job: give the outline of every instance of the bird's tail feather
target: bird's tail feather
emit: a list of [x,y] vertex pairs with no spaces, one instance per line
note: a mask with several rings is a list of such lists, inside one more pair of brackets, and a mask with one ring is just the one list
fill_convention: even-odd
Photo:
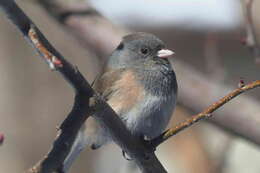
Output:
[[83,132],[80,130],[77,135],[75,140],[71,148],[70,152],[66,158],[63,164],[63,172],[66,173],[67,173],[72,165],[72,164],[78,156],[83,149],[88,145],[88,142],[85,140]]
[[109,141],[110,141],[110,137],[107,134],[100,126],[91,116],[87,121],[81,128],[77,135],[71,148],[70,152],[66,158],[63,164],[63,172],[66,173],[67,173],[70,168],[75,160],[83,149],[87,147],[85,146],[90,146],[92,150],[93,149],[97,149]]

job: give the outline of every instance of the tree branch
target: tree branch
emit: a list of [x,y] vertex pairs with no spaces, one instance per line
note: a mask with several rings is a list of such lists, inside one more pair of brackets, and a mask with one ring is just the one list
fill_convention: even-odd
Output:
[[0,133],[0,146],[3,145],[4,141],[4,134],[2,133]]
[[[206,75],[197,71],[190,66],[186,64],[176,60],[174,62],[174,66],[177,72],[179,84],[179,88],[178,99],[178,103],[184,106],[192,112],[200,112],[206,108],[204,107],[208,107],[209,103],[215,103],[216,98],[220,98],[228,93],[235,88],[224,84],[221,84],[213,79],[208,79]],[[241,137],[251,142],[260,146],[260,130],[259,111],[260,113],[259,101],[249,96],[245,95],[241,95],[238,99],[228,103],[228,106],[220,109],[214,113],[214,117],[207,120],[222,129],[227,131],[236,136]]]
[[245,92],[254,88],[259,87],[260,87],[260,80],[258,80],[236,89],[231,92],[227,95],[222,98],[216,102],[212,104],[207,108],[205,110],[198,114],[193,116],[185,121],[180,123],[174,127],[167,130],[162,134],[156,138],[151,141],[152,146],[156,147],[171,137],[177,134],[183,130],[189,127],[195,123],[201,120],[203,120],[213,115],[212,114],[212,113],[222,106],[228,102],[232,99]]
[[104,60],[121,40],[122,36],[126,35],[127,31],[126,29],[122,29],[112,23],[101,14],[84,1],[84,3],[78,3],[68,4],[63,1],[63,2],[55,0],[36,0],[48,13],[50,15],[72,33],[83,46],[96,53],[101,60]]
[[[116,26],[100,15],[91,15],[79,16],[72,13],[61,21],[59,19],[59,15],[68,11],[75,11],[77,8],[57,3],[50,10],[50,6],[46,6],[46,3],[50,5],[50,2],[54,2],[54,0],[39,0],[38,2],[47,10],[48,14],[55,17],[64,27],[82,43],[92,50],[104,60],[119,41],[117,41],[122,35],[122,33],[127,33],[121,28]],[[199,72],[192,67],[176,59],[173,62],[178,79],[179,85],[178,103],[183,105],[193,112],[199,112],[206,107],[217,97],[221,97],[232,89],[232,88],[224,84],[220,84],[214,80],[210,80],[206,75]],[[210,122],[234,134],[250,141],[260,146],[260,123],[256,114],[260,112],[259,102],[251,97],[241,95],[238,102],[232,102],[226,107],[214,113],[215,115],[213,118],[209,119]],[[106,34],[101,34],[101,36],[109,36],[109,39],[104,39],[100,37],[100,33],[101,29]],[[77,7],[79,6],[84,7],[84,5],[77,3]],[[206,97],[201,97],[202,92]],[[97,38],[94,41],[91,37]],[[91,8],[87,4],[87,9]],[[107,40],[112,41],[107,44]],[[240,109],[242,104],[244,109]]]
[[31,169],[30,172],[42,172],[42,173],[57,172],[69,152],[78,131],[85,120],[89,114],[88,99],[93,95],[93,91],[85,79],[77,69],[76,69],[61,56],[44,37],[41,32],[36,28],[32,22],[12,0],[1,0],[0,3],[1,8],[4,10],[8,17],[15,25],[24,36],[31,44],[40,54],[49,65],[53,69],[59,71],[63,76],[71,85],[75,90],[76,95],[74,105],[71,111],[65,120],[60,127],[57,137],[53,144],[53,147],[50,151],[44,158],[44,159]]
[[47,40],[32,22],[15,3],[13,0],[0,0],[0,6],[8,17],[22,33],[24,36],[39,53],[49,65],[51,69],[59,71],[63,76],[72,86],[75,90],[76,96],[74,105],[71,112],[60,127],[59,133],[55,141],[51,150],[45,158],[27,172],[40,173],[46,173],[61,172],[62,164],[69,152],[78,131],[85,120],[92,111],[96,111],[93,115],[109,132],[114,141],[135,161],[143,173],[166,173],[166,171],[152,151],[138,138],[130,134],[123,123],[110,106],[101,99],[96,96],[93,90],[85,79],[77,69],[75,68],[61,56]]

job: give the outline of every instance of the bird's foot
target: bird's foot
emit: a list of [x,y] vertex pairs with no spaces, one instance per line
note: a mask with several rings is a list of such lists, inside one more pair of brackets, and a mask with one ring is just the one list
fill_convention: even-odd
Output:
[[[154,153],[156,151],[156,147],[153,146],[152,141],[145,136],[141,136],[141,140],[143,143],[145,147],[148,151],[147,155],[145,157],[146,159],[150,159],[149,158],[150,153]],[[127,153],[123,150],[122,149],[122,154],[125,159],[129,161],[132,161],[133,159],[127,155]]]
[[145,136],[141,136],[141,140],[142,140],[145,146],[148,150],[148,151],[152,153],[156,151],[156,147],[154,145],[153,147],[152,141]]

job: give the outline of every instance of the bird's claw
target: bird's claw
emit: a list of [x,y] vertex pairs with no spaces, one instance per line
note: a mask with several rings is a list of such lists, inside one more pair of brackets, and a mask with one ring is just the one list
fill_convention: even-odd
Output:
[[152,145],[154,144],[152,142],[149,138],[148,140],[145,136],[142,136],[141,139],[143,142],[145,146],[148,150],[148,151],[152,153],[156,151],[156,147]]

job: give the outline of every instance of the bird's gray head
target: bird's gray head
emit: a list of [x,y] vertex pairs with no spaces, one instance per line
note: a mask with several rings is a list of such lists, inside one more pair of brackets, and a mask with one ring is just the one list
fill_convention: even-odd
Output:
[[164,44],[160,39],[153,35],[148,33],[143,33],[139,32],[139,33],[130,34],[125,36],[117,47],[114,51],[109,59],[108,65],[111,67],[115,68],[119,68],[123,66],[128,66],[132,64],[136,64],[140,62],[144,62],[153,60],[154,61],[167,58],[175,54],[171,51],[166,49]]
[[138,80],[141,82],[146,89],[148,91],[154,95],[162,96],[166,96],[170,93],[177,93],[177,84],[175,74],[170,63],[167,58],[172,56],[174,54],[172,51],[165,49],[164,43],[154,35],[146,33],[135,33],[123,37],[121,42],[112,54],[108,61],[107,68],[113,69],[117,69],[121,68],[130,69],[134,71]]

